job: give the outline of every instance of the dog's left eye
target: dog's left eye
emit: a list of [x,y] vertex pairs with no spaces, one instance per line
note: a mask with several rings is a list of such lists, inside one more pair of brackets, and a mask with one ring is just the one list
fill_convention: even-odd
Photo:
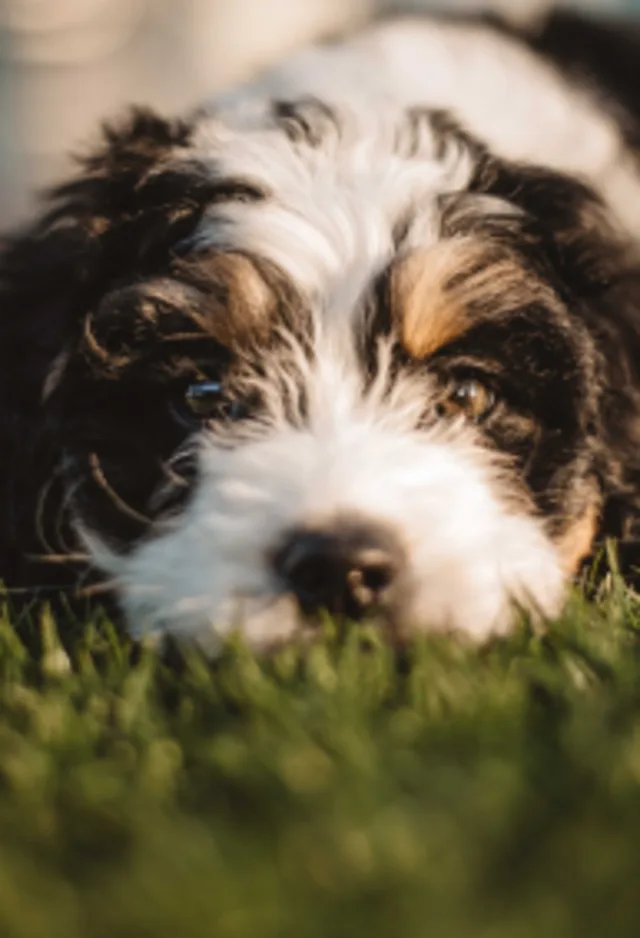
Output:
[[193,416],[200,419],[226,418],[232,420],[238,420],[245,416],[247,411],[247,405],[245,401],[231,398],[226,394],[223,384],[219,381],[205,380],[189,385],[184,396],[184,402],[189,413]]
[[467,379],[460,382],[453,387],[446,398],[441,401],[438,408],[441,415],[450,417],[459,415],[463,415],[474,421],[478,421],[488,416],[495,405],[496,399],[494,392],[480,381],[475,379]]

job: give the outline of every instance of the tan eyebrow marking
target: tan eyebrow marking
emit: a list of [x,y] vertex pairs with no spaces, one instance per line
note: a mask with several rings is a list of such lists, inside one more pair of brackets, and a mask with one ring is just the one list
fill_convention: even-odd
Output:
[[459,302],[449,287],[450,280],[460,269],[462,263],[468,262],[468,250],[467,239],[443,243],[433,248],[414,251],[393,267],[391,274],[391,299],[392,309],[401,319],[401,333],[404,346],[416,358],[424,358],[468,329],[469,321],[467,311]]
[[[176,265],[169,274],[118,288],[106,294],[95,311],[89,312],[84,318],[83,353],[96,366],[112,375],[134,364],[146,350],[160,344],[190,342],[198,338],[215,340],[227,346],[250,336],[258,341],[267,335],[275,312],[287,301],[292,302],[278,271],[267,263],[238,252],[210,252]],[[44,391],[50,393],[59,377],[59,370],[53,369]]]
[[249,327],[259,322],[268,312],[273,302],[273,294],[268,284],[254,262],[239,252],[218,253],[213,261],[211,270],[214,281],[225,287],[226,297],[226,313],[234,324]]
[[402,341],[408,352],[416,358],[426,357],[466,332],[473,324],[474,305],[481,304],[496,313],[535,299],[551,300],[552,291],[530,273],[507,247],[489,239],[461,236],[440,242],[434,246],[413,251],[392,267],[390,277],[390,296],[393,315],[401,324]]
[[203,305],[204,330],[225,344],[232,344],[242,338],[252,337],[257,340],[266,337],[277,313],[294,306],[297,300],[293,286],[276,266],[263,259],[233,251],[215,251],[187,262],[197,276],[199,271],[205,285],[206,299]]

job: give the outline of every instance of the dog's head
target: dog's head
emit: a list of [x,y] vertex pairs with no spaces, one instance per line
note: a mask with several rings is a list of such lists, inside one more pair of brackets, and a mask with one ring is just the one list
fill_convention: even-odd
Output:
[[189,123],[170,124],[143,111],[113,130],[78,178],[57,190],[48,215],[3,250],[0,328],[4,471],[2,504],[5,571],[25,583],[43,574],[26,555],[88,551],[90,563],[112,582],[132,628],[218,637],[236,624],[257,644],[269,644],[311,627],[320,608],[353,617],[373,615],[398,638],[416,629],[457,629],[479,638],[507,628],[515,605],[551,615],[599,531],[632,537],[637,471],[636,305],[640,296],[627,255],[594,194],[574,179],[497,160],[442,112],[336,113],[315,100],[281,102],[227,121],[203,113]]

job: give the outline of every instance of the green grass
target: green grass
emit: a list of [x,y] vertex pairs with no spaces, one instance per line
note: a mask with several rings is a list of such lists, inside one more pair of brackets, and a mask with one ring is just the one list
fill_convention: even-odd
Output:
[[137,652],[99,616],[77,629],[67,670],[52,618],[45,611],[29,641],[19,639],[6,611],[0,625],[0,938],[192,938],[377,938],[540,938],[634,936],[640,934],[640,602],[615,581],[595,603],[574,597],[564,617],[540,637],[523,625],[514,635],[478,651],[444,638],[419,641],[400,658],[365,629],[325,638],[309,650],[290,648],[262,662],[236,646],[213,669],[193,653],[178,671],[151,654]]

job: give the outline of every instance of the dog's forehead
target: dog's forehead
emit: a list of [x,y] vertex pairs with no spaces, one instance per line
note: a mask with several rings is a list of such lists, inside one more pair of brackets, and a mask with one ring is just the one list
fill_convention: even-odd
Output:
[[273,263],[288,276],[302,294],[322,301],[326,313],[341,317],[356,305],[375,277],[401,253],[436,245],[442,238],[442,219],[448,199],[465,196],[467,211],[495,217],[511,215],[517,210],[503,199],[469,192],[477,158],[463,137],[443,124],[436,113],[388,106],[366,113],[324,105],[320,100],[305,98],[293,101],[273,101],[249,121],[235,123],[226,118],[205,115],[197,122],[189,155],[231,190],[243,192],[245,188],[263,193],[263,197],[217,199],[210,204],[189,243],[191,250],[242,251]]
[[[538,299],[553,299],[525,266],[510,237],[525,218],[522,210],[503,198],[474,190],[472,182],[479,155],[473,141],[449,117],[438,112],[385,105],[367,113],[329,106],[316,98],[273,101],[247,121],[205,115],[197,117],[190,144],[171,155],[171,161],[211,174],[213,194],[197,228],[179,248],[171,268],[178,281],[162,278],[133,285],[134,307],[124,303],[139,345],[145,337],[133,321],[155,309],[151,325],[161,333],[190,334],[200,329],[229,346],[243,346],[286,324],[304,328],[311,320],[325,328],[359,328],[363,313],[387,299],[387,327],[395,328],[410,355],[423,359],[474,325],[481,307],[496,312]],[[108,297],[98,315],[92,338],[99,340],[123,304]],[[387,291],[377,291],[381,280],[388,285]]]
[[[382,102],[378,109],[351,109],[304,96],[293,100],[265,100],[255,111],[196,115],[188,142],[175,148],[166,162],[182,175],[190,172],[211,177],[210,195],[195,230],[173,251],[168,278],[133,284],[134,305],[107,297],[97,314],[91,338],[104,345],[103,335],[121,307],[131,319],[134,344],[142,346],[147,333],[132,322],[142,316],[160,334],[177,339],[200,329],[225,345],[239,348],[282,328],[284,313],[287,325],[355,328],[360,343],[362,315],[387,300],[387,324],[400,336],[407,351],[416,358],[427,357],[471,328],[484,313],[507,312],[532,302],[554,306],[558,298],[528,262],[520,234],[529,217],[525,209],[477,184],[487,154],[483,147],[446,113]],[[385,315],[373,321],[384,324]]]

